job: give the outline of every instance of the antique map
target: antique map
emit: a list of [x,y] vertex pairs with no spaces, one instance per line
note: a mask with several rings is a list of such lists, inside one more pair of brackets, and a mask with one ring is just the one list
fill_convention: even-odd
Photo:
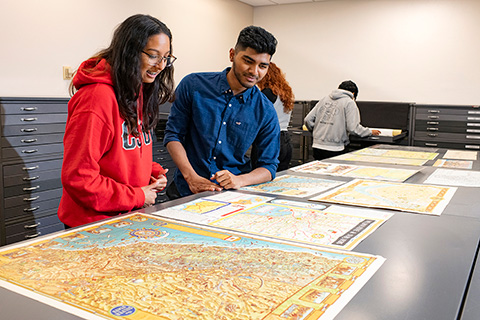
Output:
[[458,150],[447,150],[447,151],[443,157],[444,158],[450,159],[469,160],[477,160],[478,151]]
[[160,211],[151,213],[165,217],[187,221],[196,223],[207,224],[211,222],[234,213],[256,205],[267,201],[274,198],[232,191],[227,191],[215,195],[196,199],[186,203],[164,209]]
[[396,158],[400,158],[417,159],[431,160],[435,159],[438,155],[438,153],[432,152],[411,151],[403,150],[384,149],[374,148],[366,148],[354,151],[353,154],[376,156]]
[[315,174],[323,174],[356,178],[380,180],[399,182],[403,182],[419,171],[418,169],[389,168],[381,167],[362,166],[328,163],[317,161],[313,161],[291,169],[292,171]]
[[469,171],[450,169],[436,169],[425,181],[424,183],[442,185],[456,186],[471,187],[480,187],[480,171]]
[[393,215],[393,213],[374,210],[359,209],[355,212],[345,213],[344,208],[337,206],[331,206],[325,210],[318,210],[294,206],[269,203],[265,203],[236,213],[211,223],[209,225],[230,230],[245,232],[251,234],[257,234],[275,238],[342,249],[351,250],[359,243]]
[[253,191],[277,195],[280,195],[296,197],[307,197],[334,187],[344,183],[345,182],[317,178],[313,178],[302,176],[284,175],[276,178],[272,181],[256,185],[242,187],[241,190]]
[[453,187],[426,185],[421,185],[368,180],[354,180],[344,185],[310,199],[314,201],[318,201],[369,207],[373,207],[434,215],[440,215],[453,196],[457,188]]
[[171,320],[204,319],[263,319],[268,320],[291,319],[332,319],[361,288],[386,260],[379,256],[301,246],[255,238],[177,223],[144,214],[133,213],[108,221],[4,248],[0,252],[0,286],[87,319]]
[[352,161],[366,162],[373,163],[384,163],[389,164],[404,165],[421,166],[426,163],[429,159],[406,158],[384,157],[380,156],[359,154],[352,153],[343,154],[335,157],[333,157],[328,160]]
[[472,169],[473,165],[473,161],[463,160],[443,159],[438,159],[433,165],[433,166],[438,167],[452,168],[463,169]]
[[307,173],[318,174],[337,175],[341,175],[354,169],[357,166],[344,164],[329,163],[323,162],[316,160],[309,162],[289,169],[296,172]]

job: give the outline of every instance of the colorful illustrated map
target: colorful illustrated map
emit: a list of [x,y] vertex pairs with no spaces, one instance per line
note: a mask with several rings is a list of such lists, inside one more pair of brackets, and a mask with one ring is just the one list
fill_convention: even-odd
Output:
[[327,163],[316,160],[294,167],[289,169],[296,172],[307,173],[318,174],[337,175],[341,175],[354,169],[357,167],[353,165],[341,164],[331,163]]
[[247,208],[269,201],[274,198],[233,191],[227,191],[215,195],[197,199],[175,206],[151,213],[164,217],[202,224],[206,224]]
[[453,196],[457,188],[453,187],[426,185],[421,185],[368,180],[354,180],[342,186],[318,196],[309,200],[368,207],[372,207],[435,215],[440,215]]
[[339,206],[332,206],[323,211],[299,207],[268,203],[264,203],[228,216],[212,223],[209,225],[230,230],[262,235],[277,239],[290,240],[309,244],[313,244],[335,248],[351,250],[359,243],[393,215],[393,213],[372,212],[372,210],[359,209],[354,213],[344,213]]
[[361,166],[341,164],[327,163],[317,161],[313,161],[297,167],[291,168],[294,172],[299,172],[315,174],[323,174],[356,178],[380,180],[399,182],[403,182],[419,171],[419,170],[396,168],[389,168],[365,166]]
[[313,178],[302,176],[284,175],[276,178],[272,181],[256,185],[253,185],[240,188],[243,190],[266,193],[270,194],[297,197],[307,197],[334,187],[344,183],[345,182],[317,178]]
[[433,166],[438,167],[452,168],[463,169],[472,169],[473,167],[473,161],[463,160],[443,159],[438,159],[433,165]]
[[332,319],[375,273],[384,261],[382,257],[356,253],[302,247],[233,234],[177,223],[143,214],[134,213],[113,220],[5,248],[0,251],[0,285],[6,288],[81,317],[91,319],[165,320],[210,319],[263,319],[267,320],[292,319]]

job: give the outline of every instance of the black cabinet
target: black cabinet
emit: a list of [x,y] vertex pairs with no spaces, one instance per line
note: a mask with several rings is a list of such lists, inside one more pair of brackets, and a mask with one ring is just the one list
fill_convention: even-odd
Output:
[[463,149],[480,150],[480,106],[458,105],[437,105],[417,104],[415,107],[415,127],[413,145],[418,146],[437,147],[444,148]]
[[63,154],[63,137],[67,115],[67,98],[0,98],[1,139],[0,176],[0,195],[1,201],[0,224],[0,245],[4,245],[60,230],[64,228],[57,216],[57,210],[62,193],[62,188],[60,179]]

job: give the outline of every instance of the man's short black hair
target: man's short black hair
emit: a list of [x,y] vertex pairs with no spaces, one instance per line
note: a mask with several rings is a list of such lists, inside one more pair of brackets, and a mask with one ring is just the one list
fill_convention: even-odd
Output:
[[273,35],[264,29],[260,27],[256,26],[248,26],[243,29],[240,33],[238,37],[237,42],[234,49],[240,51],[245,50],[249,47],[253,49],[258,53],[266,53],[272,56],[276,51],[277,40]]
[[353,81],[349,80],[345,81],[344,81],[339,85],[338,89],[341,89],[349,91],[353,93],[355,99],[356,99],[359,91],[357,86]]

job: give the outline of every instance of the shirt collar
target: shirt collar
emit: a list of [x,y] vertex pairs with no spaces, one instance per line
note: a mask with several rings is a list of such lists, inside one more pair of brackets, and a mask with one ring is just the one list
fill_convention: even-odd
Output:
[[[227,67],[227,68],[223,70],[222,74],[221,89],[221,93],[226,94],[233,94],[227,79],[227,74],[231,69],[231,67]],[[244,102],[248,101],[253,95],[255,91],[255,86],[253,87],[248,89],[237,95],[235,96],[240,100],[238,101]]]

